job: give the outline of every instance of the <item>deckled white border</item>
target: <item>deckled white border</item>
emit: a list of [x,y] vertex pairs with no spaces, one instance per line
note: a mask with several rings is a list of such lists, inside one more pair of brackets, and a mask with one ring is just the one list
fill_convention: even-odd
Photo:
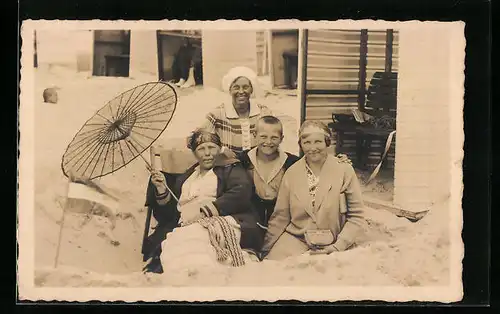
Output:
[[[461,300],[463,293],[461,273],[462,269],[463,247],[461,235],[462,225],[461,201],[462,197],[462,166],[464,133],[462,114],[463,110],[465,43],[464,22],[436,22],[424,21],[392,22],[371,20],[315,21],[282,20],[278,21],[227,21],[223,20],[213,21],[67,21],[27,20],[22,23],[21,31],[23,43],[22,47],[21,64],[27,67],[21,69],[20,121],[21,133],[19,168],[18,233],[19,248],[18,271],[18,282],[19,296],[20,300],[111,301],[153,301],[168,300],[172,301],[261,300],[269,301],[286,300],[315,301],[334,301],[343,300],[426,301],[451,302]],[[450,106],[450,137],[452,161],[450,161],[451,181],[450,220],[451,260],[450,271],[450,285],[446,287],[334,287],[210,287],[198,288],[194,287],[178,288],[163,287],[159,288],[44,288],[34,286],[34,91],[33,54],[33,30],[54,29],[54,28],[75,29],[124,29],[139,30],[174,29],[246,30],[265,29],[385,29],[389,28],[400,29],[413,28],[434,30],[446,28],[450,31],[449,42],[452,47],[449,59],[453,80],[449,82],[453,106]]]

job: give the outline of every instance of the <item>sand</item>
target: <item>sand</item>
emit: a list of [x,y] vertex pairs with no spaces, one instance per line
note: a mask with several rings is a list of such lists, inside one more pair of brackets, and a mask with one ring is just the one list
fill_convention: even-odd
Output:
[[[99,181],[120,196],[120,211],[129,215],[127,219],[118,218],[114,236],[120,245],[113,245],[106,233],[109,228],[109,220],[96,216],[89,220],[84,214],[66,214],[59,264],[57,268],[53,266],[67,180],[61,171],[60,162],[66,147],[80,127],[98,109],[118,94],[147,81],[128,78],[90,77],[88,73],[76,73],[68,68],[36,69],[35,158],[35,283],[39,286],[60,286],[83,287],[98,286],[115,287],[215,285],[231,286],[294,285],[395,285],[406,286],[445,285],[449,284],[449,254],[448,211],[446,206],[435,207],[421,221],[414,223],[385,211],[368,209],[367,225],[363,237],[355,249],[326,256],[301,256],[278,262],[269,261],[254,263],[238,268],[222,267],[216,270],[189,269],[174,275],[142,274],[142,256],[140,252],[145,215],[143,206],[148,175],[144,162],[138,159],[119,171]],[[196,87],[180,91],[178,108],[170,125],[156,144],[166,147],[183,148],[185,136],[202,121],[206,112],[220,103],[227,96],[216,89]],[[285,149],[296,153],[296,135],[299,112],[297,98],[286,92],[269,93],[258,101],[269,106],[285,122]],[[393,183],[382,176],[364,188],[365,192],[385,200],[392,199]],[[43,103],[42,94],[44,88],[58,86],[59,100],[57,104]],[[156,81],[152,76],[149,81]]]

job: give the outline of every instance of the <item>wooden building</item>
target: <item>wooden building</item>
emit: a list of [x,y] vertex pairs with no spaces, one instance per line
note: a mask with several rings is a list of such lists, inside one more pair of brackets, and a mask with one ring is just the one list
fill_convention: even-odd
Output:
[[[219,88],[222,77],[233,66],[246,66],[252,69],[260,76],[269,76],[272,87],[282,87],[295,88],[294,84],[297,80],[298,30],[131,30],[46,30],[37,32],[37,63],[41,65],[63,65],[74,69],[79,72],[88,72],[93,76],[114,76],[156,79],[168,81],[172,78],[172,66],[174,57],[186,38],[195,46],[201,47],[201,56],[203,85]],[[288,58],[284,57],[287,53],[292,55]]]
[[[302,73],[302,120],[319,120],[329,124],[333,123],[332,115],[339,117],[346,116],[352,116],[352,109],[358,109],[365,112],[368,107],[367,94],[375,73],[387,72],[398,73],[398,46],[399,36],[397,31],[389,30],[305,30],[302,43],[303,64]],[[334,144],[342,137],[342,144],[337,146],[342,152],[348,154],[355,162],[360,157],[356,134],[353,130],[346,129],[335,133]],[[365,166],[372,167],[379,161],[385,141],[384,137],[376,137],[371,141]],[[395,147],[394,142],[388,156],[388,161],[385,165],[390,168],[394,168],[394,159]],[[396,110],[396,104],[385,113],[394,117]]]
[[[393,30],[303,30],[301,36],[301,52],[299,62],[302,66],[301,79],[301,120],[320,120],[333,126],[332,114],[348,119],[354,108],[375,115],[387,115],[396,119],[397,138],[391,149],[387,166],[394,170],[394,202],[408,210],[418,211],[445,200],[450,195],[453,179],[456,175],[452,171],[461,157],[460,151],[452,153],[453,143],[460,140],[460,136],[454,139],[451,132],[454,123],[460,126],[461,115],[454,122],[451,108],[460,105],[463,95],[458,92],[463,85],[463,80],[457,80],[463,73],[463,58],[463,51],[452,52],[452,42],[459,42],[461,34],[444,25],[440,27],[421,25],[417,28]],[[385,108],[370,108],[370,88],[376,72],[391,73],[393,80],[396,76],[396,96]],[[346,152],[356,161],[357,156],[356,143],[359,134],[352,130],[349,137],[344,137],[341,149]],[[382,138],[372,142],[372,148],[369,152],[369,168],[380,159],[380,145],[386,141]],[[458,82],[454,86],[449,82]]]

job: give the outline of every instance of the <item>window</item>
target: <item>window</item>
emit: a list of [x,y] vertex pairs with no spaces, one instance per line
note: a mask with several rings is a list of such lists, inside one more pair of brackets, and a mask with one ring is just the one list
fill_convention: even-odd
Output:
[[116,76],[127,77],[129,76],[130,56],[130,30],[96,30],[94,33],[94,40],[93,75],[98,76]]

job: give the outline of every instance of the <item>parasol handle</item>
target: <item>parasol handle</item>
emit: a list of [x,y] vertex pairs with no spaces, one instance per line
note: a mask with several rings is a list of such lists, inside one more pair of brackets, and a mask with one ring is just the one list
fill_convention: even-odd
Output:
[[150,149],[150,162],[151,164],[149,165],[151,169],[156,169],[156,151],[154,146],[151,146]]
[[[141,154],[141,156],[145,162],[147,167],[149,171],[155,170],[156,168],[156,151],[153,145],[150,148],[150,162],[148,162]],[[175,194],[172,191],[168,185],[166,181],[165,184],[165,186],[170,193],[173,198],[178,202],[179,202],[179,200]]]

